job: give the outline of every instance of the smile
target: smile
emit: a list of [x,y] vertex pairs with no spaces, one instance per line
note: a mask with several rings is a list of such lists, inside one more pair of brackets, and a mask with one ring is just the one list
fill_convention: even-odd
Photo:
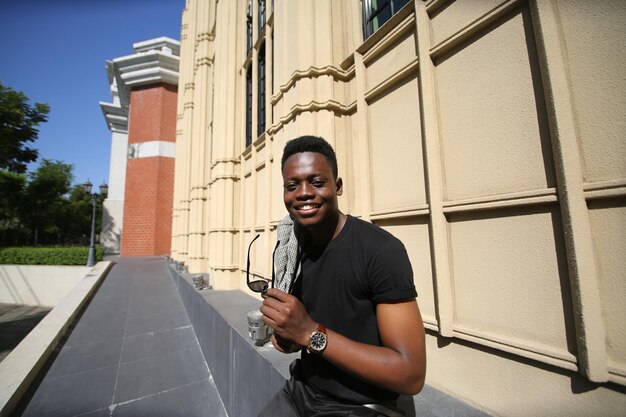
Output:
[[301,211],[305,211],[310,210],[317,209],[322,205],[318,204],[304,204],[297,207],[296,206],[296,210]]

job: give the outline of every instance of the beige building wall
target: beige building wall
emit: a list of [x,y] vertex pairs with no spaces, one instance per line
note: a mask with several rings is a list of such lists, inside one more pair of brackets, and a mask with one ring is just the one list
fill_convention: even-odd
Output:
[[[620,0],[585,1],[567,0],[414,0],[364,41],[361,0],[266,0],[266,23],[259,32],[259,1],[189,0],[183,13],[172,256],[188,264],[191,272],[210,272],[213,288],[245,290],[246,245],[260,232],[251,254],[251,273],[269,279],[276,225],[284,215],[280,160],[285,141],[303,134],[322,135],[335,146],[346,191],[339,201],[343,211],[378,224],[400,238],[409,250],[428,336],[428,383],[500,416],[618,416],[626,411],[626,256],[626,3]],[[258,135],[259,52],[265,52],[265,130]],[[252,79],[252,145],[246,146],[246,77],[249,68]],[[247,50],[247,7],[252,7],[252,49]]]

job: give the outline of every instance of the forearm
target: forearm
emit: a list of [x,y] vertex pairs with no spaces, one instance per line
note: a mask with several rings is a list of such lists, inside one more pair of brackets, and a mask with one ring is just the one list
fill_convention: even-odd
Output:
[[[352,340],[336,332],[331,328],[327,329],[327,346],[321,354],[323,358],[353,375],[368,382],[398,393],[413,394],[420,391],[424,383],[426,362],[423,322],[416,301],[411,301],[377,305],[377,326],[382,346],[369,345]],[[311,333],[319,326],[308,314],[301,303],[294,297],[274,289],[270,289],[261,309],[265,322],[273,328],[275,336],[272,340],[277,349],[283,352],[291,352],[294,345],[304,347],[308,346]]]
[[342,335],[327,329],[328,339],[327,347],[321,355],[325,359],[347,372],[367,382],[397,393],[413,395],[422,389],[424,382],[425,366],[422,366],[420,358],[414,358],[396,351],[388,347],[369,345],[351,340]]

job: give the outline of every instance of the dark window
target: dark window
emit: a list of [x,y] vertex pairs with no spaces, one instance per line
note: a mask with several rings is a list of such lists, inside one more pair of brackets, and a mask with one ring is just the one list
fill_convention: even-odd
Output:
[[246,17],[247,21],[247,48],[246,50],[248,54],[252,47],[252,33],[253,29],[252,10],[252,0],[248,0],[247,15]]
[[366,39],[370,36],[404,6],[410,1],[408,0],[363,0],[362,3],[363,7],[364,25],[364,38]]
[[266,22],[266,5],[265,0],[259,0],[258,5],[258,31],[261,32]]
[[250,65],[246,72],[246,147],[250,146],[252,142],[252,70]]
[[257,136],[261,135],[265,130],[265,99],[266,95],[265,78],[265,44],[260,49],[258,55],[258,105],[257,132]]

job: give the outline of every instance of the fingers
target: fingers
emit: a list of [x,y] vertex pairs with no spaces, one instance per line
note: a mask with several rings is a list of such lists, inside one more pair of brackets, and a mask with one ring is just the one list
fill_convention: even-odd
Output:
[[276,299],[282,302],[285,302],[291,299],[297,298],[285,292],[275,288],[271,288],[266,291],[266,293],[267,297]]

